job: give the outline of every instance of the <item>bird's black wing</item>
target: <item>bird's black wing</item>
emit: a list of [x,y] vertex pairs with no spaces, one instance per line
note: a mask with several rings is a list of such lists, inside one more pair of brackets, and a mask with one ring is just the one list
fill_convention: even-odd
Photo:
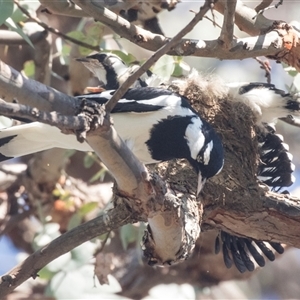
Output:
[[276,88],[274,84],[265,83],[261,82],[252,82],[248,84],[243,86],[239,89],[239,94],[243,94],[248,92],[254,89],[256,89],[265,88],[273,91],[277,94],[284,96],[289,95],[284,91]]
[[[119,101],[113,109],[111,113],[126,113],[130,112],[141,113],[155,111],[162,109],[164,106],[162,103],[160,106],[159,101],[153,101],[161,96],[169,96],[174,95],[174,99],[179,96],[168,90],[158,88],[148,87],[142,88],[135,88],[129,89]],[[115,89],[111,91],[107,91],[100,93],[96,93],[84,95],[77,96],[77,98],[83,99],[85,98],[89,100],[95,101],[100,104],[105,104],[111,97],[115,93]],[[143,100],[143,103],[139,102]]]

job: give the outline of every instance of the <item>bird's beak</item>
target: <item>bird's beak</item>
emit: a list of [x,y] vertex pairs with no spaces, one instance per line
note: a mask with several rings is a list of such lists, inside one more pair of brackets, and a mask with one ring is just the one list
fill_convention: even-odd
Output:
[[81,62],[89,62],[90,60],[86,58],[77,58],[74,60]]
[[204,185],[206,181],[206,178],[203,177],[199,171],[198,175],[198,179],[197,192],[197,198],[199,194],[203,188]]

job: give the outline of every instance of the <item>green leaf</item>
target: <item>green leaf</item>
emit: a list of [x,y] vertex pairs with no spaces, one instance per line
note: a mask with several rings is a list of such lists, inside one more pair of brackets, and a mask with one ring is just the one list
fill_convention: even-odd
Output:
[[299,73],[295,68],[291,68],[287,70],[286,70],[289,75],[293,77],[297,77],[295,76]]
[[105,174],[107,170],[104,168],[101,169],[89,179],[90,184],[91,183],[96,182],[94,181],[101,179],[99,180],[103,181]]
[[70,218],[67,228],[68,231],[76,227],[81,224],[82,220],[82,215],[78,213],[76,213]]
[[78,31],[72,31],[68,33],[67,32],[67,36],[68,36],[79,41],[82,41],[85,37],[86,36],[82,33],[84,32]]
[[187,76],[191,70],[191,68],[187,63],[182,60],[177,60],[175,63],[175,67],[172,76],[176,77]]
[[34,78],[35,70],[35,65],[33,61],[34,60],[29,60],[24,63],[23,70],[27,77],[32,78]]
[[14,22],[11,18],[9,18],[5,21],[5,25],[10,29],[18,33],[33,49],[34,47],[32,43],[28,37],[19,26],[18,24]]
[[81,206],[79,210],[79,213],[83,216],[89,213],[97,208],[98,208],[98,202],[91,202],[87,203]]
[[107,51],[117,55],[118,56],[128,65],[129,65],[133,62],[137,61],[136,57],[129,53],[127,54],[122,51],[118,50],[114,50],[110,51]]
[[[36,16],[36,11],[39,7],[40,6],[40,2],[37,0],[29,0],[31,1],[25,0],[19,0],[19,5],[28,11],[31,15]],[[29,19],[28,18],[20,9],[17,5],[14,5],[14,10],[12,15],[11,16],[12,20],[16,23],[24,22]]]
[[38,275],[41,280],[42,279],[47,280],[47,281],[51,279],[54,275],[56,273],[54,273],[47,269],[47,267],[46,267],[42,269],[38,272]]
[[13,0],[0,0],[0,25],[1,25],[11,16],[13,12],[14,6]]
[[[67,34],[68,36],[73,38],[77,40],[93,46],[95,46],[98,44],[96,40],[90,36],[89,36],[81,31],[75,30],[77,31],[72,31]],[[81,46],[80,45],[79,50],[81,56],[86,56],[90,54],[92,50]]]
[[169,79],[172,74],[173,74],[175,67],[175,62],[173,57],[172,56],[164,55],[157,61],[152,69],[152,72],[158,75],[164,79]]
[[175,63],[175,66],[172,76],[177,77],[183,76],[182,75],[182,69],[179,63]]
[[84,156],[84,160],[83,163],[85,168],[88,168],[92,167],[95,162],[95,157],[93,153],[89,152]]
[[129,244],[135,242],[137,238],[137,228],[131,224],[127,224],[127,225],[122,226],[120,230],[120,236],[122,244],[124,250],[126,250]]
[[105,28],[104,25],[98,22],[96,23],[92,23],[92,25],[88,26],[86,30],[86,35],[90,37],[97,41],[97,44],[99,44],[102,38],[104,29]]

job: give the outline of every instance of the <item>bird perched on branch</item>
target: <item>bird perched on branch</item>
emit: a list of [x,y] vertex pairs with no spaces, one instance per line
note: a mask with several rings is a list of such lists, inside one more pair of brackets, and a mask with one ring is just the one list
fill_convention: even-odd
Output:
[[[112,115],[117,132],[133,153],[142,163],[149,164],[179,158],[186,158],[198,174],[198,182],[197,193],[198,195],[207,179],[219,173],[224,165],[223,148],[221,140],[212,127],[194,111],[187,99],[168,90],[147,87],[143,88],[130,89],[119,101],[112,111]],[[86,142],[82,143],[78,142],[75,135],[65,135],[58,128],[35,122],[5,129],[0,131],[0,161],[56,147],[84,151],[93,151]],[[115,91],[111,90],[102,93],[79,96],[80,99],[87,99],[103,104],[111,98]]]
[[[124,61],[118,56],[112,53],[96,53],[83,58],[77,58],[76,60],[80,62],[96,76],[101,83],[103,83],[103,88],[107,90],[114,89],[118,89],[130,75],[131,75],[140,67],[138,64],[126,65]],[[159,85],[160,79],[149,70],[147,70],[130,88],[134,88],[150,86],[154,87]]]
[[[231,101],[240,102],[248,106],[253,112],[257,120],[257,131],[260,160],[257,172],[258,179],[276,191],[291,185],[295,180],[293,175],[294,167],[292,160],[292,156],[288,151],[288,145],[284,143],[281,135],[276,134],[274,125],[267,123],[273,123],[279,118],[292,114],[299,115],[300,109],[300,104],[297,98],[281,90],[277,89],[274,85],[265,83],[226,83],[228,97]],[[225,265],[229,268],[234,264],[240,272],[253,271],[255,267],[252,260],[256,261],[259,266],[264,266],[265,262],[264,256],[273,261],[275,257],[271,249],[273,249],[279,253],[283,253],[284,249],[279,243],[271,243],[244,238],[235,236],[221,230],[215,242],[215,252],[218,253],[222,249]],[[130,67],[125,64],[118,56],[103,53],[92,56],[95,61],[93,68],[85,64],[99,80],[109,84],[112,77],[117,81],[118,88],[131,73]],[[140,85],[141,80],[144,84],[158,86],[161,84],[159,77],[152,73],[148,73],[143,79],[139,78],[133,85]],[[199,75],[194,69],[187,80]],[[185,84],[186,79],[182,80],[181,79],[174,82],[176,84]],[[123,67],[119,68],[114,68],[115,62]],[[109,64],[111,68],[106,68],[104,64]],[[100,68],[103,72],[97,72]],[[122,81],[117,79],[122,77]]]
[[[269,186],[274,189],[279,189],[285,186],[289,186],[296,180],[292,174],[295,168],[292,162],[292,156],[288,151],[288,145],[283,142],[283,136],[275,134],[275,127],[271,124],[281,117],[285,117],[290,114],[300,115],[300,103],[298,98],[278,89],[272,84],[253,82],[251,83],[239,82],[237,83],[227,83],[228,95],[232,101],[244,103],[252,110],[256,117],[259,128],[259,145],[261,160],[258,170],[258,178]],[[85,58],[78,59],[102,82],[104,82],[104,89],[117,88],[131,75],[138,65],[128,66],[115,54],[103,53],[97,53]],[[149,70],[132,85],[132,87],[158,86],[162,83],[160,78]],[[192,77],[198,73],[194,70],[189,76]],[[181,80],[176,80],[175,83],[183,81]]]

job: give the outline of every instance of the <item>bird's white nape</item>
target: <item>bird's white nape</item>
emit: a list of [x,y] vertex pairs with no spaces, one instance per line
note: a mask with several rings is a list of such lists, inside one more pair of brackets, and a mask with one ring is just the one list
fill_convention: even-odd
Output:
[[201,150],[204,145],[205,141],[205,138],[201,130],[203,124],[200,118],[193,118],[191,124],[187,126],[185,134],[185,138],[187,141],[188,146],[190,150],[191,156],[194,160],[196,160],[200,150]]

